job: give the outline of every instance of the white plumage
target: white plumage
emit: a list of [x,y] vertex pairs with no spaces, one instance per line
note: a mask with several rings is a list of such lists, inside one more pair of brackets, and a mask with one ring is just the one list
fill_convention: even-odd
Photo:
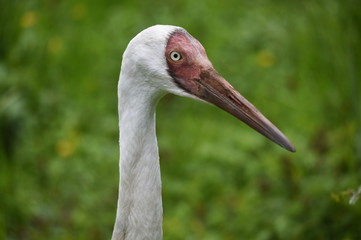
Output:
[[[144,30],[131,40],[123,56],[118,86],[119,136],[120,158],[119,162],[120,174],[118,206],[112,240],[136,240],[141,239],[158,240],[162,239],[162,206],[160,168],[155,126],[155,109],[160,98],[167,93],[189,97],[208,102],[224,109],[245,122],[272,140],[289,150],[294,151],[293,147],[285,137],[246,100],[227,83],[213,68],[205,54],[203,47],[183,29],[178,27],[157,25]],[[169,52],[180,54],[182,59],[175,61],[170,57]]]

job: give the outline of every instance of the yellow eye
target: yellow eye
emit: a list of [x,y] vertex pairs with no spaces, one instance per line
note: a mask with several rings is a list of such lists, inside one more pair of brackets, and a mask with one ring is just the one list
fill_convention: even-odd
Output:
[[172,53],[171,51],[170,58],[174,61],[178,61],[182,58],[181,54],[175,51],[173,51]]

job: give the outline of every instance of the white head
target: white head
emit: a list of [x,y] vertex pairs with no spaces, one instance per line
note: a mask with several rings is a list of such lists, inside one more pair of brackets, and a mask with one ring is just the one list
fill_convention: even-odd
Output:
[[285,136],[219,74],[215,70],[210,62],[202,45],[184,29],[179,27],[162,25],[157,25],[148,28],[141,32],[131,40],[123,56],[120,78],[118,86],[118,94],[120,98],[125,95],[132,95],[136,98],[141,96],[146,101],[156,101],[167,92],[182,96],[190,97],[210,103],[219,107],[241,120],[268,138],[290,151],[295,151],[294,147]]
[[191,97],[185,91],[177,87],[169,73],[165,56],[165,49],[171,33],[183,28],[166,25],[155,25],[144,30],[135,36],[128,45],[126,50],[123,55],[123,59],[121,69],[121,80],[119,84],[126,85],[125,87],[128,92],[130,88],[134,87],[138,89],[146,88],[145,91],[151,91],[155,98],[163,95],[168,92],[178,95]]

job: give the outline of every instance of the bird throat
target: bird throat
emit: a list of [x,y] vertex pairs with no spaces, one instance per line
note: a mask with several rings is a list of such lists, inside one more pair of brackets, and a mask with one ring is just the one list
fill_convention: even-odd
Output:
[[155,122],[155,106],[158,101],[135,101],[136,98],[123,98],[119,96],[119,123],[120,135],[119,139],[120,155],[119,165],[120,171],[119,194],[116,219],[113,233],[112,240],[117,240],[155,239],[159,240],[162,239],[162,216],[161,179],[159,161],[159,156],[156,137]]

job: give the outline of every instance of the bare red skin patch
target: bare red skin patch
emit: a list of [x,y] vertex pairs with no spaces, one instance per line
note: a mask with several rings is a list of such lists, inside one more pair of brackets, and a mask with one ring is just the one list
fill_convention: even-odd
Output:
[[[295,151],[294,147],[286,137],[249,102],[228,83],[221,75],[217,73],[208,59],[205,51],[202,45],[194,38],[184,30],[180,30],[173,33],[170,37],[167,44],[165,56],[168,64],[169,72],[177,85],[186,91],[201,99],[213,104],[221,108],[244,122],[254,129],[281,146],[293,152]],[[181,55],[181,59],[178,54],[170,54],[174,51]]]
[[[195,94],[198,92],[198,88],[197,84],[194,80],[200,78],[201,71],[204,69],[214,68],[213,67],[206,54],[205,50],[198,40],[197,40],[185,31],[175,31],[170,37],[166,49],[166,57],[170,75],[173,77],[178,85],[187,91]],[[181,59],[177,61],[171,60],[171,53],[175,51],[181,54]]]

